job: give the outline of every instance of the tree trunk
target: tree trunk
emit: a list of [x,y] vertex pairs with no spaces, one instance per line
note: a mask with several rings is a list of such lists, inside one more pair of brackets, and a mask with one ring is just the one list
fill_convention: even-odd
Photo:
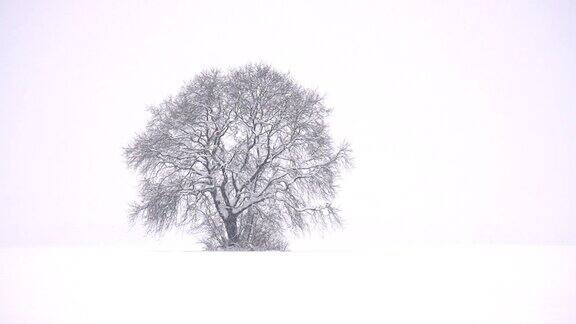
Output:
[[227,245],[229,246],[232,245],[236,245],[238,241],[237,224],[237,217],[230,216],[229,218],[224,221],[225,227],[227,233],[228,239]]

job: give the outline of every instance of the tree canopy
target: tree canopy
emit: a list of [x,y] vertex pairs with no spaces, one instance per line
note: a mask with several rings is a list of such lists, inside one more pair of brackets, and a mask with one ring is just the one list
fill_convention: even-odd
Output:
[[340,224],[338,213],[331,203],[335,195],[336,183],[342,168],[349,164],[350,152],[348,144],[334,145],[328,130],[327,117],[330,112],[317,92],[300,86],[287,74],[278,72],[265,64],[248,65],[225,72],[216,69],[202,72],[184,86],[179,93],[151,109],[152,117],[146,128],[125,150],[128,165],[141,174],[140,200],[133,205],[131,216],[132,220],[142,220],[149,231],[162,232],[175,226],[188,228],[199,233],[207,248],[234,246],[252,249],[286,249],[285,230],[307,230],[312,225]]

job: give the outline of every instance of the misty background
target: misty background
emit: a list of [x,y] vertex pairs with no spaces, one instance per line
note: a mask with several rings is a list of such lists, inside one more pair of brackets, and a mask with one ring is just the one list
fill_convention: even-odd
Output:
[[[140,226],[130,229],[126,216],[129,203],[137,198],[135,174],[127,169],[121,150],[144,126],[149,117],[146,108],[176,93],[185,82],[204,69],[233,67],[252,62],[263,62],[292,74],[296,81],[320,91],[333,111],[331,122],[334,138],[351,142],[356,167],[344,175],[336,202],[346,223],[345,230],[295,239],[292,248],[353,249],[390,244],[514,243],[576,243],[576,142],[576,91],[576,4],[571,1],[535,1],[429,2],[332,1],[328,2],[268,1],[81,2],[55,1],[3,1],[0,5],[0,158],[0,246],[138,245],[157,240],[144,238]],[[161,241],[188,246],[195,242],[190,236],[172,233]]]

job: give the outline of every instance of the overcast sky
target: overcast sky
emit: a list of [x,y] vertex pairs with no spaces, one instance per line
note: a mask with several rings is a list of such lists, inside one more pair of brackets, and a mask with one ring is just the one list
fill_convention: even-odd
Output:
[[[120,1],[1,1],[0,12],[0,246],[148,244],[139,227],[130,229],[126,216],[129,203],[136,198],[137,175],[127,169],[121,150],[144,126],[149,116],[146,108],[177,92],[182,84],[202,70],[215,67],[224,69],[252,62],[264,62],[293,75],[296,80],[325,94],[327,104],[334,109],[330,124],[336,140],[348,140],[354,149],[355,168],[345,173],[337,201],[347,227],[322,239],[317,236],[294,241],[294,248],[350,248],[410,243],[576,243],[576,3],[572,1],[443,1],[439,2],[385,1]],[[188,244],[194,239],[172,235]]]

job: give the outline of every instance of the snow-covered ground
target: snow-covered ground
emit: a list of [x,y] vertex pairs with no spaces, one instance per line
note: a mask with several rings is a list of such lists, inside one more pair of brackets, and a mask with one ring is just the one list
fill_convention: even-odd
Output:
[[515,324],[576,323],[576,246],[464,246],[460,247],[391,247],[372,252],[213,253],[135,249],[87,248],[0,248],[0,323],[139,323],[215,323],[227,321],[238,323],[466,323]]

